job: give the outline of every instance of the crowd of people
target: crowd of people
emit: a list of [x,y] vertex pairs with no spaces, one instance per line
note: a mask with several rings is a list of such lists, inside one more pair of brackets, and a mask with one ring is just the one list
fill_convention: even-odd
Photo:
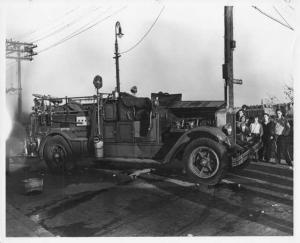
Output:
[[[258,161],[270,162],[272,154],[275,154],[275,163],[280,164],[282,154],[288,166],[292,169],[293,164],[291,159],[288,153],[287,143],[288,143],[287,139],[290,134],[291,130],[291,126],[288,120],[284,117],[283,112],[280,108],[276,110],[276,117],[271,118],[269,114],[264,113],[262,118],[255,114],[252,118],[247,116],[247,106],[243,105],[241,109],[237,112],[236,117],[236,125],[237,123],[236,131],[240,141],[242,142],[246,142],[252,139],[255,141],[261,141],[263,145],[261,149],[255,154],[255,160]],[[260,121],[260,117],[262,120]]]

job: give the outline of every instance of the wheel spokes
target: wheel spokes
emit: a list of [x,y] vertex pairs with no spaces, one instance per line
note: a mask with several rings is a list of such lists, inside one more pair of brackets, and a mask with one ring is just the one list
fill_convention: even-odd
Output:
[[210,153],[207,151],[206,157],[207,161],[210,161]]
[[206,157],[204,152],[202,151],[198,151],[198,153],[197,153],[202,159]]
[[218,170],[219,166],[219,162],[218,155],[211,148],[204,146],[202,147],[198,147],[195,151],[194,149],[193,163],[194,169],[196,173],[201,178],[206,179],[204,178],[209,178],[216,174]]
[[199,174],[201,177],[205,177],[206,175],[205,171],[204,173],[205,167],[203,166],[199,173]]
[[211,163],[209,161],[206,166],[210,172],[213,172],[213,170],[211,166]]

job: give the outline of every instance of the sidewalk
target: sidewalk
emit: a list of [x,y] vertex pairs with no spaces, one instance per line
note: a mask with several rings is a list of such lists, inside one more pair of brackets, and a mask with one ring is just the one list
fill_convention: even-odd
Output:
[[24,215],[19,211],[9,204],[7,202],[6,209],[6,237],[51,237],[55,236],[44,228],[40,226],[30,219]]

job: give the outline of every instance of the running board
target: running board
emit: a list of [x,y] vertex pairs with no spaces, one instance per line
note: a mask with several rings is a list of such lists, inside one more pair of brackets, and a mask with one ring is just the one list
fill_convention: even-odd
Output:
[[132,163],[147,164],[151,164],[162,165],[162,163],[152,159],[148,159],[130,158],[119,158],[117,157],[111,158],[107,157],[109,158],[95,158],[95,161],[104,162],[119,162]]

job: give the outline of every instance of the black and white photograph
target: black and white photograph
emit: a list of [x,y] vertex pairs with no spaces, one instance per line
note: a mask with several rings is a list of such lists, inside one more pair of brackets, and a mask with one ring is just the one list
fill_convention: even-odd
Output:
[[3,198],[1,202],[1,242],[20,239],[24,241],[62,238],[69,240],[79,237],[106,241],[118,236],[117,241],[151,237],[155,240],[171,238],[185,240],[195,239],[242,240],[277,240],[294,242],[296,234],[294,200],[297,193],[294,172],[297,166],[294,162],[295,142],[297,128],[294,121],[298,50],[297,44],[297,0],[227,1],[189,0],[185,1],[159,0],[80,1],[18,0],[0,2],[1,60],[1,169],[2,175],[1,190]]

